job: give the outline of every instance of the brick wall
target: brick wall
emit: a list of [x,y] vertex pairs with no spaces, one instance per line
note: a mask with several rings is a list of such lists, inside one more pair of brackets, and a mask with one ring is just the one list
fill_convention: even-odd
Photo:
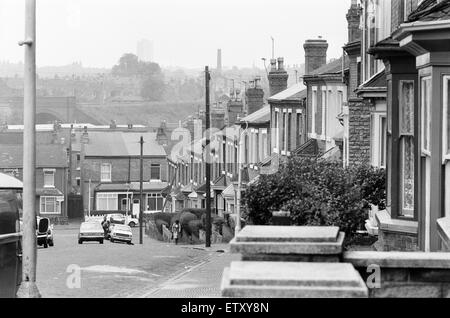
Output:
[[356,95],[355,91],[359,85],[358,80],[358,67],[357,56],[355,55],[349,55],[349,63],[350,61],[349,68],[349,74],[348,93],[349,99],[352,98],[356,97]]
[[249,88],[246,93],[247,101],[248,115],[252,114],[260,109],[264,106],[264,93],[263,89],[259,88]]
[[268,76],[269,80],[270,91],[270,95],[273,96],[287,89],[288,83],[288,79],[289,77],[287,72],[283,70],[281,71],[271,71]]
[[319,39],[317,40],[307,40],[304,45],[305,53],[305,74],[308,75],[313,71],[326,64],[327,51],[328,47],[326,40]]
[[370,129],[371,125],[370,116],[371,110],[374,106],[368,100],[358,99],[350,99],[348,103],[349,105],[349,161],[350,165],[370,164],[370,142],[371,136]]
[[390,232],[380,230],[378,240],[376,244],[377,250],[382,251],[419,251],[418,239],[417,235],[404,233]]
[[[128,180],[128,175],[130,170],[130,182],[139,182],[140,178],[140,160],[137,158],[127,159],[129,158],[123,158],[111,159],[113,158],[96,159],[86,158],[83,164],[85,182],[91,179],[93,183],[99,183],[101,178],[100,176],[101,172],[101,164],[106,163],[112,164],[111,183],[126,183]],[[145,158],[143,161],[143,178],[146,183],[150,180],[150,170],[151,164],[159,164],[161,168],[161,180],[167,182],[168,182],[168,162],[166,158],[157,158],[151,159]]]

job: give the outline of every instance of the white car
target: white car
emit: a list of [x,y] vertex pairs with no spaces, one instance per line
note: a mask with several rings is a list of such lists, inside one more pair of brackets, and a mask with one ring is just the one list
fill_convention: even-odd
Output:
[[137,217],[130,215],[126,217],[126,221],[125,224],[126,224],[131,227],[135,227],[139,225],[139,219]]
[[127,242],[125,243],[131,244],[132,242],[132,233],[131,229],[128,225],[114,224],[110,229],[110,242],[113,243],[116,241]]
[[104,238],[104,231],[102,225],[98,222],[94,222],[90,221],[92,222],[85,222],[81,224],[78,237],[78,243],[81,244],[86,241],[97,241],[101,244],[103,244]]

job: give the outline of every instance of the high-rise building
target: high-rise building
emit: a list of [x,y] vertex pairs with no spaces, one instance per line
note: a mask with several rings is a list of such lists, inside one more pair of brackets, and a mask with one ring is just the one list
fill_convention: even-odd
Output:
[[152,41],[145,39],[143,39],[137,43],[137,55],[140,61],[147,62],[153,62],[154,60],[154,46]]

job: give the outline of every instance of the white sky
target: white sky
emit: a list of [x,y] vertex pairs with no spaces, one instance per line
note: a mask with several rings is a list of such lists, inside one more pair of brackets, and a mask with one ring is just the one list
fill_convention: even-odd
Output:
[[[328,58],[336,58],[342,54],[342,46],[347,42],[347,24],[345,15],[350,5],[350,0],[37,0],[38,6],[38,54],[38,66],[61,65],[69,64],[75,61],[81,61],[84,66],[99,67],[112,67],[123,53],[136,53],[136,46],[138,41],[145,38],[153,41],[155,60],[163,66],[181,66],[191,68],[201,68],[207,65],[215,68],[217,49],[222,48],[224,66],[251,67],[253,63],[258,67],[263,67],[262,57],[271,58],[271,35],[275,38],[275,55],[284,57],[287,65],[304,63],[303,43],[307,39],[316,38],[320,35],[329,41]],[[24,37],[24,0],[0,0],[0,61],[18,62],[23,60],[23,50],[16,43]]]

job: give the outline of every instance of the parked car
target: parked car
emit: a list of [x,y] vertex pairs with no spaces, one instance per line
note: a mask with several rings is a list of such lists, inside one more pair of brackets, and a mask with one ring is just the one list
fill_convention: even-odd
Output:
[[38,246],[44,246],[44,248],[48,248],[48,246],[54,246],[53,225],[51,225],[50,220],[47,218],[37,217],[36,227],[37,243]]
[[132,242],[132,233],[131,228],[127,225],[116,224],[110,227],[110,240],[112,243],[116,241],[126,242],[129,244],[133,243]]
[[139,225],[139,220],[136,216],[130,215],[129,214],[126,218],[126,220],[125,224],[126,224],[131,227],[135,227]]
[[125,224],[126,220],[125,216],[122,214],[112,214],[108,215],[110,223],[113,224]]
[[97,241],[101,244],[103,244],[104,240],[104,231],[102,226],[101,223],[97,222],[85,222],[81,224],[79,233],[78,238],[78,243],[81,244],[86,241]]
[[19,217],[19,212],[21,208],[21,201],[18,197],[22,190],[22,185],[20,181],[10,176],[0,173],[0,298],[15,298],[17,291],[22,279],[22,238]]

